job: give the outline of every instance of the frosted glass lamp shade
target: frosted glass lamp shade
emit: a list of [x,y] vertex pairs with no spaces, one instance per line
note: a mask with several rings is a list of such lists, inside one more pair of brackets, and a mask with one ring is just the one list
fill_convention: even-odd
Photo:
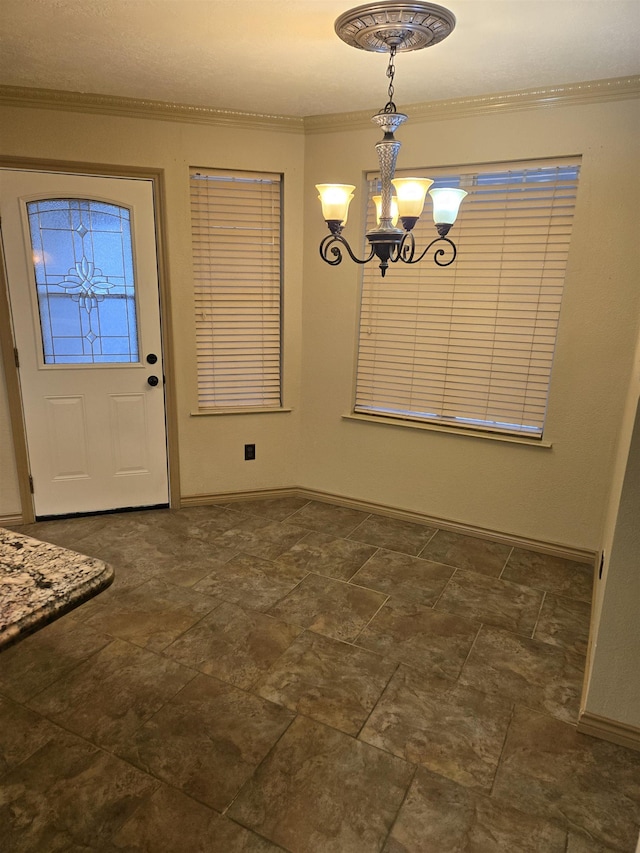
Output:
[[396,191],[399,215],[402,218],[408,217],[417,218],[421,215],[424,205],[426,194],[433,182],[430,178],[406,178],[392,179],[392,183]]
[[334,184],[321,184],[316,186],[322,206],[322,211],[324,219],[328,221],[332,220],[334,221],[345,222],[347,218],[349,204],[353,198],[353,192],[355,189],[355,185]]
[[456,188],[437,188],[429,191],[433,204],[433,219],[435,224],[446,224],[451,225],[455,222],[458,212],[460,204],[467,194],[466,191]]
[[[392,224],[395,228],[397,224],[399,216],[397,199],[392,196],[391,203],[391,214]],[[377,223],[379,226],[382,213],[382,196],[379,195],[371,197],[376,207],[376,217]]]

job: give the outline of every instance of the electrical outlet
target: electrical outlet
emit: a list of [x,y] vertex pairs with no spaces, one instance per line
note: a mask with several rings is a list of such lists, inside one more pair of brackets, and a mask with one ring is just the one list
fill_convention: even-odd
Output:
[[245,461],[255,460],[256,456],[255,444],[244,444],[244,457]]

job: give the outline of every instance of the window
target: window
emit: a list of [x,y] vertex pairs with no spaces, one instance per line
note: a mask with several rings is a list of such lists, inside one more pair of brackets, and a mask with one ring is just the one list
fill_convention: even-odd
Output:
[[[450,235],[459,249],[453,265],[441,269],[427,259],[413,266],[396,263],[382,280],[374,263],[364,269],[360,324],[355,407],[356,413],[540,438],[543,430],[579,172],[579,161],[573,159],[520,164],[495,165],[456,170],[424,170],[439,186],[460,186],[469,192]],[[427,208],[416,226],[416,244],[426,246],[436,235]],[[377,193],[378,177],[370,175],[369,196]],[[369,204],[368,227],[375,226],[373,204]]]
[[131,363],[139,360],[130,214],[128,208],[89,199],[49,198],[27,203],[39,312],[43,358],[46,365],[65,364]]
[[192,169],[190,173],[198,385],[198,406],[203,410],[250,408],[267,409],[281,406],[281,175],[246,172],[211,171]]

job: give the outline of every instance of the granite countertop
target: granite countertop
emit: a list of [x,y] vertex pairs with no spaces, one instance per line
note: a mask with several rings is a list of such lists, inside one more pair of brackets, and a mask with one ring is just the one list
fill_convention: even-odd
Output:
[[113,569],[101,560],[82,555],[58,546],[0,528],[0,649],[5,648],[56,619],[98,593],[110,585],[114,576]]

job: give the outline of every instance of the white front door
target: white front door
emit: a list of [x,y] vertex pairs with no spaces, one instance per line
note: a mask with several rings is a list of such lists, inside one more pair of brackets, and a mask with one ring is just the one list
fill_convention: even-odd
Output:
[[96,177],[0,169],[0,219],[19,372],[36,517],[168,504],[168,483],[164,392],[152,181]]

